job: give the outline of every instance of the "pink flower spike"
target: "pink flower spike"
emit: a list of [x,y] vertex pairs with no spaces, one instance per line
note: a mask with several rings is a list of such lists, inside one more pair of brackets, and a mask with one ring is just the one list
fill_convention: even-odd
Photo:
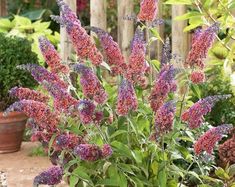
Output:
[[32,90],[28,88],[16,87],[12,88],[9,92],[10,96],[16,97],[21,100],[25,99],[26,100],[32,100],[41,102],[46,103],[49,101],[49,97],[39,92]]
[[198,155],[204,151],[205,151],[209,154],[212,154],[212,152],[214,148],[216,143],[222,139],[223,135],[224,135],[228,134],[231,129],[232,129],[233,125],[229,124],[224,124],[226,125],[220,125],[222,126],[215,127],[209,130],[198,139],[194,145],[194,150],[196,155]]
[[124,60],[124,58],[118,45],[108,33],[101,29],[93,26],[91,30],[96,33],[100,41],[106,58],[107,62],[111,68],[111,71],[112,75],[124,74],[124,71],[126,71],[127,65]]
[[62,59],[60,57],[58,53],[52,44],[46,38],[41,36],[40,38],[39,36],[39,46],[42,54],[46,62],[50,68],[51,72],[56,73],[62,73],[66,74],[70,71],[69,70],[68,66],[61,64]]
[[73,66],[73,70],[81,75],[80,79],[80,83],[82,87],[83,94],[88,98],[90,99],[94,99],[98,104],[102,104],[106,101],[108,96],[101,84],[99,80],[90,67],[88,67],[82,64],[77,64]]
[[190,76],[190,80],[191,80],[193,84],[200,84],[204,82],[205,80],[205,76],[204,72],[198,71],[194,71]]
[[156,18],[158,9],[157,4],[157,0],[141,0],[140,7],[140,11],[137,17],[138,17],[139,20],[144,21],[154,21]]

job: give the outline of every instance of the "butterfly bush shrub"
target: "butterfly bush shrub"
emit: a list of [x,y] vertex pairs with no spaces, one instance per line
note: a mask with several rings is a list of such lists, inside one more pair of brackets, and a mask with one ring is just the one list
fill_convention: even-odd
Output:
[[[186,91],[193,84],[202,84],[205,80],[204,68],[208,50],[212,45],[219,30],[219,23],[213,24],[204,30],[197,30],[193,38],[192,47],[184,64],[186,68],[180,69],[175,66],[175,60],[171,54],[169,38],[165,41],[158,70],[148,55],[147,50],[151,43],[147,44],[144,32],[148,32],[153,27],[138,26],[133,39],[130,39],[130,56],[125,59],[118,45],[108,33],[94,26],[90,30],[95,33],[100,41],[100,50],[95,44],[76,16],[62,0],[56,0],[61,12],[60,16],[53,16],[53,19],[65,27],[79,60],[77,62],[63,63],[58,53],[46,38],[40,37],[39,41],[42,54],[48,66],[48,70],[38,65],[27,64],[18,66],[23,71],[29,71],[45,92],[43,93],[19,87],[12,88],[9,94],[20,99],[5,111],[5,115],[12,111],[22,111],[29,117],[28,125],[31,129],[32,141],[40,141],[54,166],[36,176],[34,180],[34,185],[55,185],[61,182],[62,178],[68,182],[70,186],[158,186],[162,187],[171,186],[183,186],[199,185],[207,182],[209,173],[213,170],[213,150],[217,148],[217,144],[225,135],[232,134],[232,124],[223,124],[213,128],[203,119],[218,101],[229,99],[232,95],[214,95],[201,99],[189,107],[185,106],[187,99],[187,93],[182,94],[177,85],[177,76],[183,73],[187,77],[185,81]],[[137,24],[141,21],[156,22],[157,0],[143,0],[140,5],[140,11],[136,18]],[[226,151],[234,143],[230,140],[220,146],[219,155],[223,161],[229,161],[234,157],[224,158],[230,153]],[[117,77],[117,85],[110,85],[108,81],[109,77],[102,77],[104,71],[109,71],[111,76]],[[78,77],[78,87],[74,88],[70,76],[71,72],[76,73]],[[154,72],[155,81],[152,81],[150,72]],[[217,184],[223,185],[223,181],[216,181]],[[213,179],[208,184],[213,184]]]

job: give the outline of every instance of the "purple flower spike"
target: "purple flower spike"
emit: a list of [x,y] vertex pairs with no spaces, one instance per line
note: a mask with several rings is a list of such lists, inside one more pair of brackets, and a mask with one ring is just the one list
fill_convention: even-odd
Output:
[[117,111],[118,115],[123,116],[127,115],[131,110],[136,110],[138,105],[138,103],[134,88],[132,83],[125,79],[123,79],[121,84],[119,88],[118,95],[117,107]]
[[52,167],[48,169],[48,170],[41,173],[37,176],[34,179],[34,184],[35,186],[42,185],[55,185],[60,183],[62,179],[63,173],[63,171],[61,167],[55,167],[57,166],[53,167]]
[[95,112],[95,108],[96,108],[92,101],[86,100],[80,100],[78,105],[77,106],[78,112],[80,119],[83,124],[87,124],[92,123],[94,118]]
[[66,83],[59,78],[59,76],[54,73],[50,72],[46,69],[43,67],[33,64],[26,64],[24,65],[19,65],[18,68],[21,69],[29,71],[34,78],[37,82],[42,83],[44,81],[48,81],[46,82],[52,83],[57,85],[63,89],[67,89],[68,87],[67,83]]
[[80,156],[81,160],[90,161],[96,161],[100,159],[102,159],[102,151],[97,145],[91,144],[81,144],[76,147],[75,147],[74,151],[75,155],[76,155]]
[[95,45],[92,41],[91,37],[87,34],[85,29],[81,26],[81,23],[77,18],[76,14],[69,8],[67,4],[66,4],[61,0],[57,0],[57,3],[60,8],[60,12],[61,14],[60,19],[56,18],[56,20],[60,22],[65,27],[69,37],[73,45],[78,56],[82,59],[89,58],[94,65],[100,65],[102,62],[103,58],[101,54],[98,50]]
[[224,99],[231,97],[231,95],[216,95],[214,96],[209,96],[203,99],[201,99],[197,102],[191,107],[183,113],[181,117],[184,122],[187,122],[190,128],[196,128],[200,127],[203,121],[203,119],[204,115],[208,114],[217,102]]
[[107,100],[107,94],[101,84],[99,80],[92,70],[92,69],[82,64],[77,64],[73,66],[73,70],[81,75],[80,79],[80,83],[82,87],[82,90],[84,94],[87,98],[94,99],[97,103],[102,104]]

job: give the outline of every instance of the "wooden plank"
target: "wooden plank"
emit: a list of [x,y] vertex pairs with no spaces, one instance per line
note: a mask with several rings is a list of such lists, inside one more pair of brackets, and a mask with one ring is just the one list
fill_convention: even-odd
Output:
[[6,0],[0,0],[0,16],[6,16],[7,14],[7,5]]
[[[61,27],[60,30],[60,40],[61,52],[61,56],[62,60],[66,62],[70,60],[70,58],[72,51],[72,45],[70,41],[66,32],[65,28]],[[70,8],[74,11],[76,11],[76,0],[64,0],[64,2],[68,4]]]
[[[157,18],[159,19],[163,19],[163,0],[159,0],[158,5],[158,14]],[[157,43],[157,59],[160,60],[161,60],[162,49],[163,45],[161,41],[158,40]],[[160,24],[162,25],[158,25],[157,27],[159,34],[163,41],[165,40],[164,37],[164,24]]]
[[118,42],[121,49],[126,60],[127,60],[130,53],[130,41],[132,40],[134,33],[134,25],[133,21],[125,20],[123,18],[124,16],[131,15],[133,14],[133,10],[134,6],[133,0],[118,0]]
[[104,30],[107,30],[107,23],[106,6],[106,0],[91,0],[90,3],[90,25],[93,26],[98,27]]
[[[172,53],[178,56],[184,60],[185,60],[187,54],[189,49],[188,46],[188,34],[183,32],[183,30],[187,25],[187,21],[177,21],[173,19],[176,17],[182,15],[186,13],[186,6],[182,5],[173,5],[172,8]],[[176,64],[179,65],[180,67],[180,64]]]

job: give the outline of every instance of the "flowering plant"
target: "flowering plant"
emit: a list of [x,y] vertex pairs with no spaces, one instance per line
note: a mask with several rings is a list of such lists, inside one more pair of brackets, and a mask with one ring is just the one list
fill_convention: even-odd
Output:
[[[60,57],[55,49],[46,38],[39,37],[40,49],[50,70],[36,65],[28,64],[19,66],[19,68],[30,72],[34,78],[50,96],[24,88],[14,88],[10,91],[11,95],[21,99],[12,105],[5,111],[5,115],[12,111],[23,111],[30,117],[28,124],[32,130],[32,141],[39,140],[49,155],[51,161],[54,166],[35,177],[34,186],[42,184],[54,185],[60,183],[62,176],[67,177],[70,186],[158,186],[163,187],[202,184],[211,179],[207,185],[220,184],[222,181],[208,177],[210,168],[214,164],[212,154],[217,142],[221,140],[223,136],[232,133],[232,124],[225,124],[208,129],[208,125],[204,120],[204,116],[210,112],[216,102],[230,98],[232,95],[221,95],[209,96],[200,100],[186,109],[185,104],[188,90],[192,84],[202,84],[205,80],[204,67],[207,53],[212,44],[219,29],[220,24],[216,23],[204,30],[197,30],[194,36],[191,50],[184,64],[185,69],[175,68],[173,56],[170,52],[170,41],[166,40],[163,49],[159,72],[153,65],[153,61],[146,52],[151,42],[147,44],[143,33],[155,29],[143,25],[143,21],[156,22],[157,8],[157,0],[143,0],[140,5],[140,11],[136,19],[143,27],[137,27],[134,38],[131,42],[131,54],[126,61],[118,45],[109,34],[95,26],[90,29],[98,36],[102,49],[102,54],[85,30],[76,16],[62,0],[56,0],[61,12],[60,16],[52,16],[55,20],[64,26],[79,58],[79,62],[73,63],[62,63]],[[186,92],[182,95],[177,87],[176,76],[182,73],[188,77],[185,81]],[[102,71],[106,71],[105,66],[110,71],[110,75],[118,78],[118,85],[110,85],[102,75]],[[232,158],[224,159],[228,145],[232,144],[230,140],[221,146],[220,153],[221,159],[227,162],[233,162]],[[78,73],[79,87],[75,89],[69,77],[70,72]],[[155,74],[155,81],[152,82],[152,74]],[[203,130],[208,130],[205,134],[201,135]],[[209,167],[201,167],[206,163]]]

